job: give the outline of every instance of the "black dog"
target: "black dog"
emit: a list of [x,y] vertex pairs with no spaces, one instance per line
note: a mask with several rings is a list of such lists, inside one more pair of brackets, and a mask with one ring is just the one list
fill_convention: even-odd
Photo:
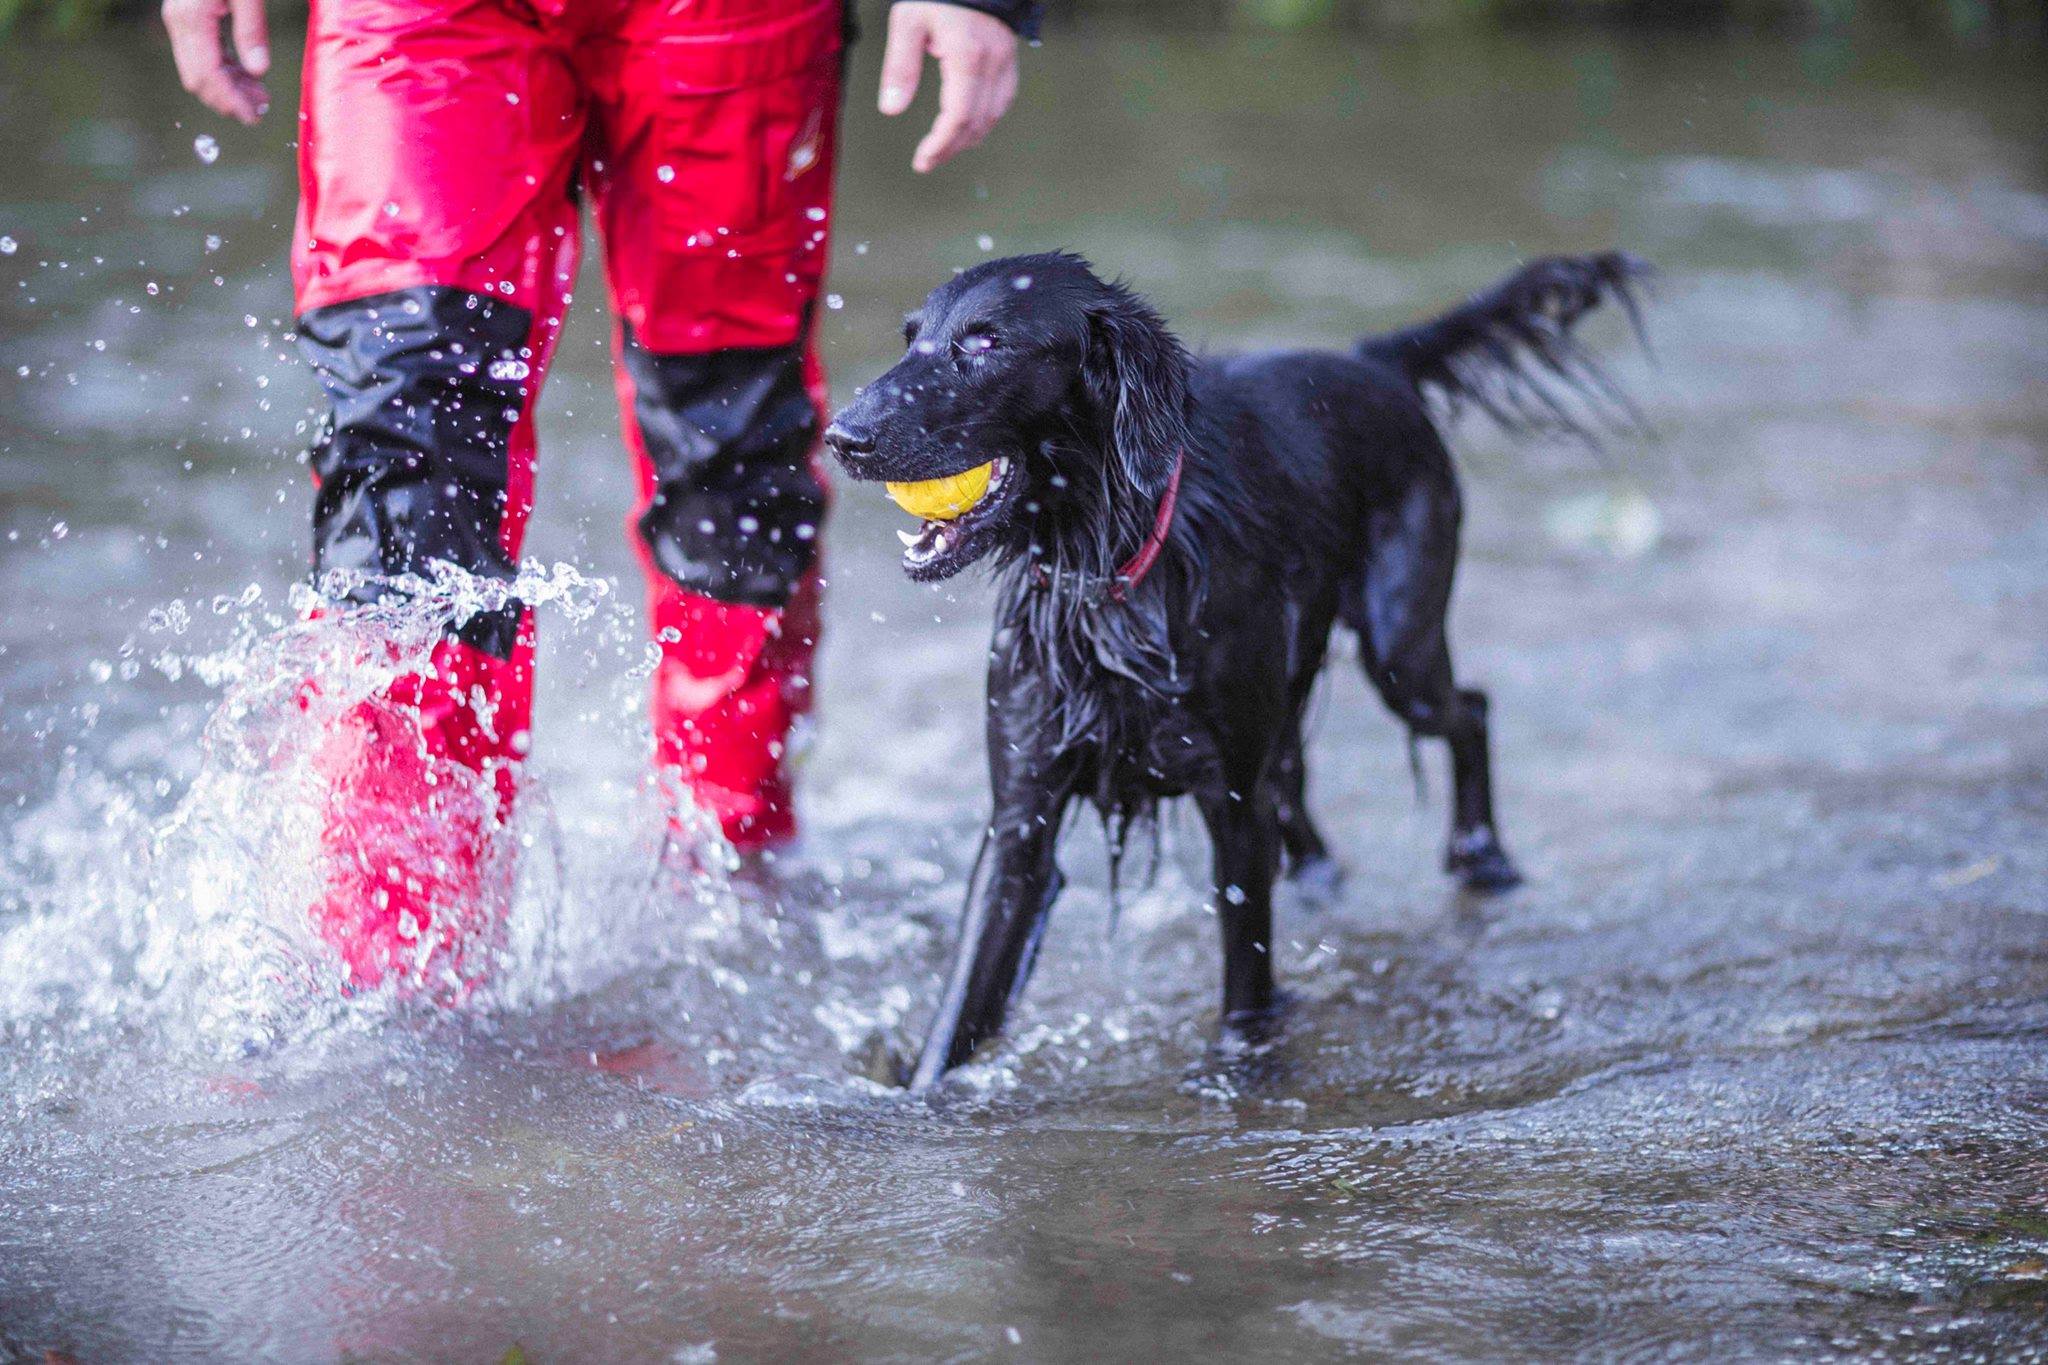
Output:
[[1300,718],[1336,622],[1356,632],[1367,677],[1413,733],[1447,741],[1455,780],[1447,868],[1475,890],[1502,889],[1520,880],[1497,835],[1491,802],[1486,696],[1456,685],[1445,630],[1462,514],[1457,476],[1424,396],[1475,403],[1512,428],[1583,427],[1576,398],[1622,404],[1569,335],[1577,318],[1606,298],[1634,313],[1641,264],[1621,254],[1540,260],[1436,321],[1360,343],[1350,354],[1301,352],[1191,359],[1147,303],[1066,253],[984,262],[938,287],[906,324],[907,355],[841,412],[824,437],[853,478],[920,482],[995,462],[988,492],[957,520],[926,522],[903,557],[911,578],[936,581],[992,555],[1002,591],[989,673],[988,738],[994,813],[970,885],[955,965],[911,1084],[926,1087],[995,1034],[1025,981],[1060,880],[1054,848],[1069,805],[1091,798],[1118,839],[1166,797],[1193,794],[1210,832],[1224,955],[1223,1019],[1235,1028],[1272,1010],[1271,889],[1284,855],[1294,870],[1319,863],[1325,849],[1304,808]]

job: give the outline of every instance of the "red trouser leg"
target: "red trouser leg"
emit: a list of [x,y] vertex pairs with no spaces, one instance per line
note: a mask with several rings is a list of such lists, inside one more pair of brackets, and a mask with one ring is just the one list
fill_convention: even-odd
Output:
[[[322,839],[326,893],[311,910],[315,929],[340,953],[350,984],[372,987],[391,975],[458,995],[484,971],[479,955],[497,942],[510,892],[511,862],[492,837],[511,807],[516,762],[529,720],[532,652],[530,631],[523,631],[509,660],[449,639],[437,647],[426,670],[400,679],[380,697],[358,704],[328,729],[316,759],[329,799]],[[489,697],[488,716],[480,716],[478,697]]]
[[[422,0],[380,6],[315,0],[308,37],[300,158],[301,198],[293,260],[302,347],[333,407],[315,447],[315,568],[371,574],[350,594],[364,600],[392,590],[381,580],[447,562],[486,578],[511,578],[532,500],[533,408],[575,271],[576,211],[569,187],[584,128],[583,100],[558,35],[514,8]],[[328,723],[318,762],[330,796],[323,842],[326,892],[311,914],[358,986],[393,975],[439,987],[469,981],[509,899],[510,863],[492,855],[492,835],[507,813],[531,721],[531,616],[516,606],[455,624],[424,667]]]
[[[821,482],[815,482],[820,501],[784,509],[787,534],[797,544],[811,547],[806,555],[786,557],[741,580],[705,584],[730,596],[735,588],[777,589],[784,573],[795,579],[781,605],[731,600],[683,588],[663,566],[665,540],[659,516],[650,516],[664,495],[662,476],[641,435],[633,367],[622,361],[617,368],[627,446],[634,454],[640,490],[640,504],[628,523],[647,581],[649,625],[660,652],[649,701],[657,766],[678,773],[702,810],[716,818],[726,838],[743,851],[787,842],[797,832],[790,769],[792,728],[810,710],[812,665],[820,626],[820,571],[814,544],[823,510]],[[750,512],[725,509],[717,493],[684,501],[685,515],[748,517]],[[817,480],[807,434],[799,458],[805,473]],[[797,401],[816,409],[816,393],[808,384]],[[698,548],[706,557],[723,553],[707,544]],[[816,417],[796,431],[815,431]]]
[[603,168],[594,180],[610,285],[620,316],[617,375],[627,444],[636,461],[642,500],[630,524],[649,585],[650,621],[661,651],[651,699],[657,763],[675,769],[737,847],[780,843],[796,831],[787,764],[791,727],[808,709],[820,590],[817,542],[827,498],[814,450],[825,403],[822,371],[807,344],[825,260],[838,97],[841,9],[836,0],[707,0],[686,10],[648,0],[633,5],[609,43],[593,48],[594,139]]
[[651,708],[657,763],[681,773],[701,808],[718,820],[728,840],[741,849],[771,846],[793,837],[796,827],[787,751],[794,722],[809,710],[810,667],[815,646],[818,599],[817,579],[807,577],[788,606],[778,611],[726,604],[660,582],[650,589],[651,620],[663,652],[653,686]]

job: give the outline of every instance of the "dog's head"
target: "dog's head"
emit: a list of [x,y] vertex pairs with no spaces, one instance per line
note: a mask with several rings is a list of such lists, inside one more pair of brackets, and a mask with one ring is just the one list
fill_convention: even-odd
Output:
[[[906,321],[907,353],[833,420],[824,438],[850,476],[914,485],[969,473],[957,498],[905,539],[904,570],[917,580],[945,579],[995,550],[1014,556],[1050,552],[1044,541],[1052,532],[1126,550],[1143,538],[1186,437],[1188,364],[1183,350],[1150,307],[1124,287],[1099,279],[1079,257],[1059,253],[1006,258],[977,265],[940,285]],[[892,490],[916,506],[918,491]],[[987,465],[987,489],[975,492]]]

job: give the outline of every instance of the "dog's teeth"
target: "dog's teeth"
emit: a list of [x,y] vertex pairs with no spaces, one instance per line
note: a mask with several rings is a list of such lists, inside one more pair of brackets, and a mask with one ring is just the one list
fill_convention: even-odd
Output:
[[918,544],[920,537],[918,533],[897,529],[896,533],[904,547],[913,547]]

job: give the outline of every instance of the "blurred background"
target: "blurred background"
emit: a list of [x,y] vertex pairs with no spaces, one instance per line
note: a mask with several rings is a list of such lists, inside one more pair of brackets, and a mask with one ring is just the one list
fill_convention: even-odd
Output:
[[1532,884],[1493,904],[1458,899],[1437,870],[1445,811],[1437,754],[1418,800],[1400,737],[1340,650],[1316,709],[1310,797],[1350,876],[1333,901],[1284,911],[1281,971],[1298,1003],[1283,1046],[1253,1075],[1212,1058],[1215,958],[1198,828],[1169,825],[1163,875],[1114,919],[1089,821],[1068,842],[1074,880],[1009,1044],[940,1108],[904,1105],[866,1077],[923,1024],[985,801],[978,730],[987,587],[908,585],[879,493],[845,488],[832,527],[820,738],[806,777],[807,870],[685,913],[651,895],[634,813],[644,687],[602,286],[590,264],[546,399],[531,556],[616,585],[595,618],[545,611],[537,762],[547,815],[529,914],[556,947],[496,1011],[437,1031],[178,976],[276,925],[191,918],[192,841],[251,876],[287,861],[204,729],[304,571],[313,388],[288,339],[295,61],[279,60],[263,127],[227,127],[182,94],[155,24],[119,2],[0,0],[0,1033],[0,1356],[220,1355],[559,1358],[1235,1354],[2015,1356],[2038,1347],[2048,1281],[2048,465],[2048,112],[2039,6],[1991,0],[1057,2],[1015,111],[984,147],[928,179],[906,169],[932,100],[893,123],[872,113],[878,41],[855,51],[823,350],[841,396],[894,359],[900,316],[951,268],[1010,252],[1071,246],[1148,293],[1197,348],[1341,344],[1442,308],[1536,254],[1624,247],[1660,266],[1645,352],[1611,319],[1589,332],[1649,424],[1592,452],[1455,429],[1470,502],[1454,632],[1461,672],[1493,693],[1505,834]]

